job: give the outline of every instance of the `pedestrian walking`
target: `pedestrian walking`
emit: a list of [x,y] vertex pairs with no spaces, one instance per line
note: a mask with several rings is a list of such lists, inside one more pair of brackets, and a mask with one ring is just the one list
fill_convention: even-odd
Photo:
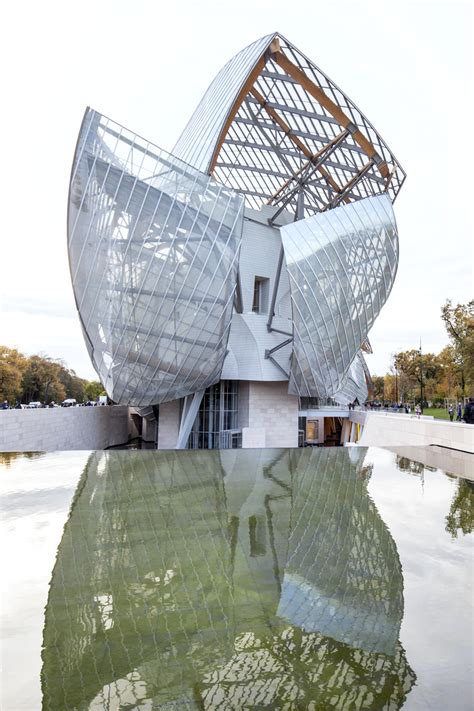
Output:
[[454,417],[454,410],[453,405],[450,405],[448,409],[448,412],[451,423],[452,422]]
[[463,418],[466,423],[470,424],[474,424],[474,398],[470,397],[468,402],[465,407],[464,411],[464,415]]

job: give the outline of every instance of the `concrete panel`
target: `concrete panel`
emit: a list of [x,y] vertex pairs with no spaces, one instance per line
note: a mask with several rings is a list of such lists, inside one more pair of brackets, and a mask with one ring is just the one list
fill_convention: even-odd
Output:
[[[363,432],[358,444],[365,446],[380,446],[385,447],[437,445],[448,448],[474,453],[474,426],[470,424],[444,421],[407,415],[393,415],[373,412],[361,413],[355,412],[350,415],[351,421],[359,422],[363,419],[365,420]],[[361,417],[362,413],[365,417]]]
[[265,447],[298,447],[298,397],[288,394],[288,382],[249,382],[249,428],[265,428]]
[[127,442],[130,429],[129,425],[128,406],[105,406],[103,407],[82,407],[0,411],[0,451],[14,451],[21,452],[32,451],[89,450],[102,449]]
[[160,405],[159,412],[158,445],[158,449],[175,449],[177,444],[180,421],[180,400],[174,400]]

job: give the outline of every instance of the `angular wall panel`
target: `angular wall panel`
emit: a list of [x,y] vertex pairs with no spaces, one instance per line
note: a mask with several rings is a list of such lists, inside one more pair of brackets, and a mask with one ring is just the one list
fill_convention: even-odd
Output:
[[80,134],[71,179],[68,222],[68,246],[74,293],[91,359],[110,397],[116,402],[143,406],[172,400],[205,388],[219,380],[225,355],[232,311],[243,217],[243,198],[194,169],[94,111],[87,110]]
[[333,397],[343,386],[352,363],[389,294],[393,284],[398,264],[398,240],[395,219],[388,195],[380,195],[355,202],[282,227],[281,232],[290,282],[293,317],[294,339],[289,392],[303,396]]

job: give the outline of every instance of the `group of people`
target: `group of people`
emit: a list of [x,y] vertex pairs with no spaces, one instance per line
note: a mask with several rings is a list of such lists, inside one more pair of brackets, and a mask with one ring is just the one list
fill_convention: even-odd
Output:
[[[456,421],[463,421],[469,424],[474,424],[474,398],[470,397],[464,408],[464,413],[462,413],[462,403],[459,402],[456,407]],[[454,405],[449,405],[448,412],[450,421],[454,421]]]

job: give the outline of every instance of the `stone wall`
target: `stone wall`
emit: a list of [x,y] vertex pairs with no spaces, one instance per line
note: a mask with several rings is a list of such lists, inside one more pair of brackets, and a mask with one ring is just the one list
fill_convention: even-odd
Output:
[[22,452],[31,451],[88,450],[103,449],[109,446],[117,445],[128,442],[129,430],[128,406],[104,406],[102,407],[82,407],[17,410],[0,411],[0,451],[13,451]]
[[243,447],[268,447],[277,448],[298,446],[298,398],[288,394],[288,385],[287,381],[279,382],[262,382],[250,381],[248,395],[248,431],[243,431]]
[[180,400],[173,400],[173,401],[162,404],[159,407],[158,445],[158,449],[175,449],[177,444],[180,424]]

